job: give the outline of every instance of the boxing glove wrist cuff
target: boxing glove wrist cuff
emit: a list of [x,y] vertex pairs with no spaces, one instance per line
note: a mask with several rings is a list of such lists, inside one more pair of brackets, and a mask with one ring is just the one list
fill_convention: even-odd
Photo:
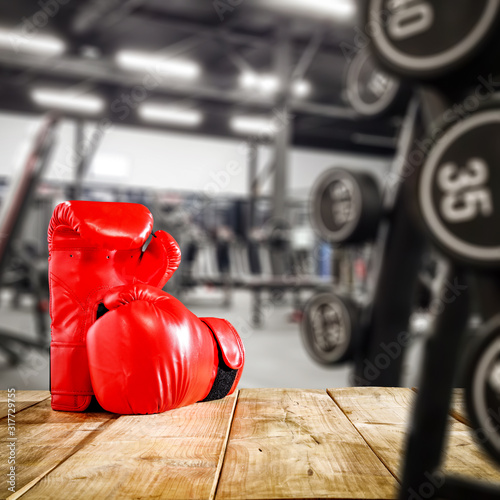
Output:
[[205,402],[223,398],[234,391],[241,377],[244,361],[244,348],[241,339],[230,323],[226,320],[215,318],[200,318],[207,326],[215,339],[218,351],[218,363],[217,374],[209,393],[201,402]]
[[206,402],[224,398],[226,396],[230,393],[237,375],[239,369],[233,369],[226,365],[219,345],[217,342],[218,356],[218,363],[217,374],[209,393],[201,402]]

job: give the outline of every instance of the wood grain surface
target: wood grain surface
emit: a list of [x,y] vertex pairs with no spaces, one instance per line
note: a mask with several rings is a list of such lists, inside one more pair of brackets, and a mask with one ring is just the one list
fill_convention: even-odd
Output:
[[[51,397],[49,391],[16,391],[14,400],[15,402],[15,412],[18,413],[31,406]],[[0,390],[0,419],[6,417],[8,413],[8,390]]]
[[[409,389],[393,388],[347,388],[324,391],[291,389],[245,389],[223,400],[198,404],[157,415],[134,416],[116,415],[105,412],[69,413],[51,411],[48,391],[16,392],[16,493],[9,496],[6,482],[0,482],[0,498],[19,499],[59,499],[70,500],[94,498],[117,499],[269,499],[314,498],[347,499],[396,499],[408,422],[416,393]],[[475,443],[470,427],[465,424],[461,392],[456,390],[450,414],[448,443],[444,468],[445,472],[500,483],[500,470]],[[7,417],[0,418],[0,475],[5,478],[7,471]],[[0,404],[6,404],[7,392],[1,391]]]
[[230,499],[347,498],[393,498],[395,494],[395,480],[371,450],[353,426],[324,391],[268,389],[264,390],[241,390],[216,496],[217,500]]
[[[17,490],[36,478],[46,473],[62,462],[78,450],[93,440],[97,434],[117,416],[107,413],[69,413],[52,411],[50,404],[50,399],[46,399],[22,411],[16,415],[16,468]],[[0,445],[2,452],[0,456],[0,477],[4,478],[9,466],[4,456],[9,438],[6,419],[1,420],[0,435]],[[0,498],[5,498],[8,492],[6,481],[0,481]]]
[[464,390],[460,389],[455,389],[453,393],[452,405],[450,413],[454,418],[468,426],[471,426],[470,421],[468,417],[465,405],[465,399]]
[[[396,477],[400,479],[400,468],[405,445],[406,431],[411,410],[416,394],[408,389],[398,388],[350,388],[348,389],[329,389],[328,392],[346,415],[364,437],[369,445]],[[495,483],[500,481],[500,469],[477,444],[469,427],[450,416],[449,422],[448,437],[443,470],[448,473],[466,476]]]
[[209,499],[215,488],[228,432],[236,399],[234,395],[222,400],[198,404],[156,415],[116,416],[104,413],[113,422],[96,435],[31,488],[21,498],[45,498],[66,500],[96,498],[111,499],[134,498]]

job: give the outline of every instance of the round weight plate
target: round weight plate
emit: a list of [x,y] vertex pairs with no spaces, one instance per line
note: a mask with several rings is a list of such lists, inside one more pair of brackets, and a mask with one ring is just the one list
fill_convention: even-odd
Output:
[[476,265],[500,265],[500,174],[498,166],[500,161],[500,109],[480,110],[446,130],[426,159],[419,173],[418,192],[420,211],[426,225],[436,242],[454,259]]
[[352,60],[349,65],[346,76],[346,95],[349,102],[355,111],[364,116],[373,117],[383,114],[390,109],[398,97],[401,87],[400,80],[390,75],[380,68],[375,60],[368,51],[360,51]]
[[475,432],[476,438],[495,459],[500,462],[500,317],[497,316],[484,327],[489,333],[481,335],[478,343],[474,349],[467,368],[466,403],[468,414]]
[[368,25],[377,55],[399,74],[421,78],[437,78],[446,74],[455,69],[468,63],[495,30],[500,10],[500,2],[496,0],[477,0],[471,1],[441,0],[437,2],[429,0],[369,0],[368,5]]
[[349,300],[341,298],[331,292],[322,292],[312,297],[305,306],[301,326],[301,335],[305,348],[314,360],[321,364],[328,365],[335,365],[351,359],[355,334],[355,311],[354,306]]
[[343,243],[364,242],[374,237],[376,233],[381,214],[382,206],[379,190],[373,178],[367,174],[349,172],[345,170],[336,168],[328,171],[319,179],[312,191],[311,204],[311,212],[313,224],[324,239],[334,243]]

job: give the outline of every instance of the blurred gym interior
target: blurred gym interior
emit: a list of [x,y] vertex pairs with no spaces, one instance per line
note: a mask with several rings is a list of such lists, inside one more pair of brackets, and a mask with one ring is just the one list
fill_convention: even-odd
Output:
[[423,341],[432,331],[446,267],[445,258],[424,241],[400,202],[398,165],[412,132],[416,106],[410,90],[377,67],[364,46],[369,43],[361,27],[361,2],[354,0],[98,0],[0,1],[0,242],[0,389],[48,389],[50,325],[47,271],[47,228],[54,206],[67,199],[142,203],[153,213],[156,228],[172,233],[182,249],[182,265],[164,289],[183,301],[195,314],[225,317],[236,326],[246,346],[247,360],[240,387],[323,388],[356,385],[415,386]]

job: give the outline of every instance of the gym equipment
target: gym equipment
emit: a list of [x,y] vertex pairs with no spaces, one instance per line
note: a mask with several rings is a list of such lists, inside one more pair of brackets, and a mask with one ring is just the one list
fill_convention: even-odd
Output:
[[[263,294],[268,293],[274,303],[279,302],[287,292],[293,292],[297,303],[301,290],[314,290],[332,281],[304,271],[300,264],[307,259],[303,254],[303,249],[294,255],[294,228],[288,220],[276,219],[270,216],[271,202],[266,198],[261,198],[256,201],[256,226],[249,231],[248,214],[248,204],[242,200],[213,200],[204,207],[203,214],[197,217],[199,226],[197,231],[192,223],[179,231],[180,236],[179,240],[183,254],[183,262],[180,267],[181,281],[176,296],[188,289],[201,285],[220,288],[226,291],[224,305],[231,305],[231,289],[242,288],[252,291],[252,309],[251,322],[257,328],[263,324],[266,314],[265,309],[269,301],[263,301]],[[298,207],[294,205],[291,209],[307,214],[307,207],[303,203]],[[201,227],[209,227],[211,231],[203,231]]]
[[[37,340],[30,339],[15,332],[4,329],[0,329],[0,349],[6,353],[11,364],[18,364],[21,360],[15,348],[17,346],[48,350],[49,339],[46,318],[46,288],[44,284],[47,274],[47,267],[41,267],[37,261],[16,246],[21,231],[31,203],[35,195],[35,191],[48,164],[55,142],[55,132],[59,119],[54,116],[48,116],[44,119],[36,138],[35,144],[18,176],[14,176],[12,183],[6,198],[2,204],[0,215],[0,283],[12,285],[17,281],[28,280],[35,297],[33,312],[36,330]],[[7,283],[6,273],[14,255],[25,271]]]
[[44,121],[36,138],[34,147],[30,153],[20,175],[14,178],[6,198],[3,202],[0,217],[1,236],[0,241],[0,275],[4,270],[7,262],[6,255],[12,251],[12,247],[21,230],[25,215],[29,207],[29,203],[33,198],[35,189],[47,165],[55,140],[54,133],[58,118],[49,115]]
[[311,209],[312,223],[322,238],[333,243],[359,243],[371,240],[376,236],[383,210],[382,199],[376,182],[371,175],[364,173],[352,172],[339,168],[334,168],[324,173],[313,187],[311,198]]
[[339,364],[352,358],[356,343],[359,339],[359,327],[358,322],[359,310],[356,304],[347,297],[342,297],[329,290],[325,290],[312,296],[305,306],[300,329],[303,343],[310,356],[319,363],[325,365]]
[[229,322],[215,318],[198,318],[175,298],[155,287],[143,284],[133,284],[111,288],[102,299],[104,314],[100,316],[88,331],[87,339],[88,361],[92,384],[97,400],[103,408],[113,413],[130,414],[142,414],[157,413],[203,401],[220,399],[234,392],[241,376],[244,363],[244,347],[238,334]]
[[[500,177],[496,166],[499,158],[497,145],[500,128],[500,99],[495,95],[463,118],[458,118],[450,123],[444,123],[444,118],[433,121],[433,130],[440,130],[439,139],[434,142],[427,137],[424,141],[416,141],[416,146],[426,143],[429,147],[417,169],[415,183],[418,214],[426,231],[434,242],[452,261],[452,268],[457,270],[463,267],[469,270],[469,283],[476,284],[474,294],[478,299],[480,313],[485,323],[477,332],[476,346],[470,348],[471,354],[465,373],[467,410],[479,441],[494,458],[500,460],[500,435],[498,423],[500,416],[495,414],[499,401],[496,380],[496,373],[500,341],[500,331],[498,323],[500,304],[500,277],[497,271],[500,259],[499,217],[497,211],[500,198],[499,187]],[[434,387],[424,394],[420,403],[424,421],[427,416],[424,398],[432,398],[432,391],[441,391],[440,396],[449,399],[452,386],[452,382],[440,388]],[[464,326],[460,325],[455,331],[455,338],[449,341],[458,344],[464,336]],[[467,281],[462,281],[460,289],[452,285],[455,293],[469,294]],[[445,337],[450,327],[448,319],[437,332],[440,337]],[[449,368],[452,373],[457,370],[458,361],[454,358]],[[419,448],[416,443],[410,443],[409,453]],[[434,460],[440,456],[441,448],[436,448]],[[408,471],[409,481],[415,481]],[[443,96],[443,103],[448,103]]]
[[472,353],[468,365],[466,376],[467,385],[466,390],[466,408],[477,438],[494,459],[500,463],[500,315],[496,315],[482,327],[478,335],[478,342],[472,349]]
[[500,2],[496,0],[431,2],[422,0],[404,0],[398,1],[368,0],[366,10],[372,33],[374,52],[387,69],[433,86],[422,86],[419,91],[422,108],[419,121],[422,128],[404,157],[411,188],[406,195],[413,201],[418,221],[430,238],[449,260],[441,285],[441,302],[436,315],[433,335],[426,340],[420,382],[407,441],[399,499],[404,500],[415,495],[439,473],[439,483],[426,498],[473,499],[482,500],[500,498],[500,489],[495,486],[444,475],[440,471],[451,402],[470,316],[471,304],[478,308],[484,325],[479,331],[477,348],[473,348],[467,371],[466,402],[478,440],[494,458],[499,459],[500,428],[493,412],[498,412],[498,383],[500,292],[497,210],[498,200],[498,117],[500,113],[500,100],[485,88],[478,98],[477,80],[473,89],[471,84],[480,75],[498,73],[498,30],[500,15]]
[[497,167],[498,159],[497,145],[500,134],[500,98],[496,97],[462,119],[449,123],[440,123],[433,128],[443,131],[437,142],[429,138],[417,143],[434,145],[428,155],[421,153],[422,165],[417,165],[418,173],[417,185],[420,214],[434,242],[446,253],[456,261],[467,264],[491,267],[500,265],[500,213],[496,209],[500,204],[500,171]]
[[482,73],[475,70],[479,67],[496,67],[496,49],[500,16],[500,3],[496,0],[478,0],[470,1],[442,0],[435,2],[428,0],[367,0],[364,16],[366,22],[367,32],[371,35],[373,50],[382,64],[396,74],[421,80],[436,81],[442,77],[451,78],[458,75],[465,76],[472,80]]
[[400,79],[384,70],[367,49],[360,51],[352,58],[347,67],[345,79],[345,94],[348,102],[357,113],[366,118],[376,118],[403,110],[409,98],[409,93]]
[[[315,341],[312,318],[307,315],[314,310],[309,307],[304,311],[303,338],[307,350],[314,358],[322,363],[336,364],[347,361],[354,361],[354,381],[357,385],[398,386],[401,382],[401,372],[406,344],[399,344],[399,355],[374,375],[370,367],[377,364],[377,359],[388,356],[383,347],[390,344],[403,332],[407,331],[417,282],[420,262],[424,249],[424,241],[413,220],[410,216],[412,207],[408,200],[411,189],[410,179],[403,173],[404,161],[412,145],[417,129],[419,106],[417,100],[411,100],[401,131],[396,158],[388,179],[392,180],[381,194],[373,178],[367,174],[347,172],[342,169],[334,169],[325,173],[313,189],[312,200],[312,221],[323,238],[340,245],[373,242],[373,249],[368,267],[369,271],[367,289],[362,297],[356,297],[356,325],[350,333],[351,345],[342,356],[336,357],[330,354],[333,349],[331,345]],[[321,352],[323,346],[326,350]]]

